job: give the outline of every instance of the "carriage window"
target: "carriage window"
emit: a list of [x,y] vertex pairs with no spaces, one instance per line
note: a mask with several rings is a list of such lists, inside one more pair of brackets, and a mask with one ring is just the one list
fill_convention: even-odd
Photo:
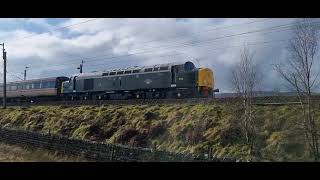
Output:
[[40,83],[38,81],[37,83],[33,83],[33,88],[36,89],[40,89]]
[[56,83],[54,82],[56,81],[52,81],[50,82],[49,83],[49,88],[55,88]]
[[125,71],[125,74],[130,74],[131,73],[131,69],[130,71]]
[[16,85],[12,85],[11,88],[12,92],[13,91],[17,90],[17,86]]
[[165,67],[160,67],[160,70],[168,70],[170,68],[167,66]]
[[32,84],[28,84],[29,88],[29,89],[33,89],[33,85]]
[[23,91],[25,89],[25,85],[23,84],[20,85],[20,86]]
[[141,71],[139,70],[133,70],[133,73],[139,73]]
[[94,79],[84,79],[84,90],[92,90],[94,85]]
[[119,71],[118,73],[117,71],[117,75],[125,73],[123,71]]
[[152,70],[155,71],[159,71],[159,67],[156,67]]
[[103,73],[102,76],[108,76],[109,73]]
[[144,72],[152,72],[152,69],[154,68],[146,68]]
[[115,75],[117,73],[115,72],[110,72],[109,76],[110,75]]
[[48,82],[42,82],[41,84],[41,88],[47,88],[48,86]]

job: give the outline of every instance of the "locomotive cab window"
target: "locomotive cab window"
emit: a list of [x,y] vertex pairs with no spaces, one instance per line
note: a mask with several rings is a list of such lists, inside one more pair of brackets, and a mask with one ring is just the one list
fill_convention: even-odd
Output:
[[94,85],[94,79],[84,79],[84,90],[92,90]]
[[115,75],[117,73],[115,72],[110,72],[111,73],[108,75],[112,76],[110,75]]
[[125,74],[130,74],[131,73],[131,69],[130,71],[125,71]]
[[117,71],[117,75],[123,74],[124,72],[123,71],[119,71],[118,73]]
[[187,71],[191,71],[195,69],[195,65],[191,62],[186,62],[184,65],[184,70]]
[[153,71],[159,71],[159,67],[155,67],[154,69],[153,67]]
[[139,70],[133,70],[133,73],[139,73],[141,71]]
[[102,76],[108,76],[109,73],[103,73]]

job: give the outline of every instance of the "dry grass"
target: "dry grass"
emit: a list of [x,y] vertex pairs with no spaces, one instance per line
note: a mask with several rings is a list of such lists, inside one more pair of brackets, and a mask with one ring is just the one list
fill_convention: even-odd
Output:
[[55,153],[49,152],[45,150],[35,149],[27,149],[17,146],[0,143],[0,162],[74,162],[85,161],[84,159],[80,158],[73,158]]

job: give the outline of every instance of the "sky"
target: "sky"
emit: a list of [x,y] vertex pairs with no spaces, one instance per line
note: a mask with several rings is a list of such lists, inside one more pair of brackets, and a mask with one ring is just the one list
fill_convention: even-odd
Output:
[[[215,88],[219,88],[221,92],[231,92],[230,79],[230,70],[240,59],[240,51],[246,43],[253,55],[263,75],[263,79],[259,85],[260,90],[268,91],[285,88],[281,79],[273,67],[273,63],[284,58],[287,52],[286,48],[288,41],[291,36],[291,31],[288,27],[295,19],[279,18],[275,19],[269,18],[215,18],[207,19],[203,18],[197,19],[153,18],[143,18],[139,19],[129,18],[67,18],[59,19],[27,18],[12,19],[0,18],[0,43],[4,42],[7,53],[8,81],[16,81],[23,78],[23,71],[26,66],[30,67],[27,72],[27,79],[60,76],[70,76],[79,72],[77,68],[83,59],[84,61],[83,72],[99,71],[132,66],[139,66],[159,64],[163,63],[193,61],[197,67],[207,67],[213,70],[215,77]],[[1,62],[0,73],[3,72],[3,64]],[[0,79],[2,81],[2,73]]]

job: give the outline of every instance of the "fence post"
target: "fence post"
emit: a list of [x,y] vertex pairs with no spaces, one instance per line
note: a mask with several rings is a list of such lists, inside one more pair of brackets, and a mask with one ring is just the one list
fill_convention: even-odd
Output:
[[111,161],[112,163],[114,156],[113,158],[114,154],[114,144],[112,144],[111,151],[110,163]]
[[208,146],[208,161],[212,160],[212,147]]
[[153,152],[153,161],[156,161],[157,158],[156,157],[157,152],[156,154],[157,151],[157,142],[154,143]]

